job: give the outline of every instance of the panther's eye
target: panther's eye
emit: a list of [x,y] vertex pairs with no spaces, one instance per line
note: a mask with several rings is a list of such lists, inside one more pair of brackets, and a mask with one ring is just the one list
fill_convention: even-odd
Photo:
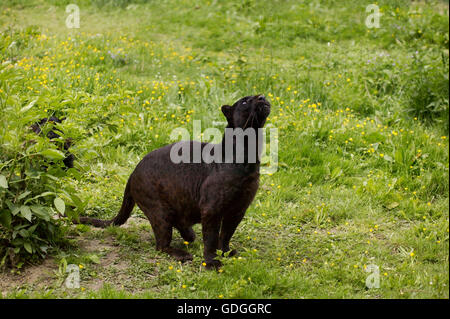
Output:
[[246,102],[245,100],[242,104],[244,105],[248,103]]

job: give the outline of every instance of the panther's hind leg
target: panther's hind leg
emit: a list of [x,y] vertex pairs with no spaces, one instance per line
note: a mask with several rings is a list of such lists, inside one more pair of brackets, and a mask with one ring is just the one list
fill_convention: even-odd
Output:
[[149,220],[153,230],[155,236],[156,244],[156,249],[165,252],[179,261],[183,262],[188,261],[193,259],[192,255],[186,251],[176,248],[170,246],[172,238],[173,225],[164,218],[168,214],[162,210],[164,209],[156,208],[148,208],[138,204],[138,205],[143,211]]
[[182,238],[189,243],[194,241],[196,237],[196,235],[192,228],[193,227],[182,227],[176,226],[176,228],[179,232]]

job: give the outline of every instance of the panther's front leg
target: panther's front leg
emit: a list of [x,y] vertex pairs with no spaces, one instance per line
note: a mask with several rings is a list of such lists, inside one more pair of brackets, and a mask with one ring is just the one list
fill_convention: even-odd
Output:
[[204,257],[207,270],[208,269],[218,268],[221,266],[221,262],[215,259],[217,256],[216,252],[218,248],[219,242],[219,233],[221,222],[221,215],[215,211],[211,209],[203,209],[201,216],[202,229],[204,248]]

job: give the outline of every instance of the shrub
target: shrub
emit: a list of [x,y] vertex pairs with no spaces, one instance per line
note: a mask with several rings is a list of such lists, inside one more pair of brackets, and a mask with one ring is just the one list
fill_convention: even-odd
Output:
[[[0,252],[0,266],[15,266],[20,267],[24,259],[31,260],[45,256],[49,248],[61,241],[62,237],[61,227],[62,221],[61,217],[65,210],[64,201],[58,197],[59,178],[66,173],[60,168],[64,154],[56,149],[50,148],[36,153],[36,148],[40,148],[38,143],[18,151],[9,149],[4,146],[0,147]],[[52,168],[46,168],[49,164]]]
[[[20,93],[27,78],[20,69],[9,63],[3,63],[0,67],[0,110],[2,117],[0,124],[0,267],[11,266],[20,267],[24,260],[31,261],[45,256],[53,246],[62,242],[66,215],[74,219],[76,210],[84,209],[85,203],[81,201],[65,182],[70,177],[78,175],[74,169],[65,170],[63,161],[65,156],[62,145],[65,139],[63,128],[59,139],[49,140],[46,136],[52,125],[45,126],[41,134],[37,135],[31,131],[30,126],[39,119],[50,115],[44,112],[42,107],[37,107],[40,99]],[[16,81],[6,81],[12,78]]]
[[411,67],[411,71],[409,77],[410,81],[407,89],[407,95],[409,99],[407,110],[414,116],[426,121],[437,121],[444,125],[448,132],[449,100],[449,76],[448,71],[449,59],[448,55],[442,54],[441,61],[434,62],[426,62],[417,52],[414,56],[414,61]]

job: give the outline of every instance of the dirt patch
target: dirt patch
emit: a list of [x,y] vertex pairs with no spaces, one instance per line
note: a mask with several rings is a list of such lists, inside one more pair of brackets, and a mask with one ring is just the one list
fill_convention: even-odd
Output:
[[[80,286],[87,290],[97,290],[103,287],[106,283],[115,288],[129,290],[136,292],[136,281],[139,280],[130,270],[133,265],[133,261],[127,253],[121,252],[121,248],[116,239],[112,236],[108,236],[98,239],[90,234],[72,237],[77,241],[79,249],[78,256],[86,256],[94,258],[85,264],[85,268],[81,270],[81,279]],[[13,273],[7,270],[0,273],[0,292],[3,297],[15,290],[23,288],[29,291],[42,291],[49,288],[64,291],[66,290],[60,273],[58,276],[58,261],[51,257],[47,257],[42,263],[34,265],[27,265],[18,273]],[[131,217],[126,224],[120,227],[134,229],[139,228],[139,236],[143,242],[151,240],[151,232],[140,227],[146,225],[150,226],[148,220],[140,217]],[[147,278],[151,278],[156,275],[153,273],[146,273]],[[155,259],[148,259],[149,264],[156,263]],[[103,229],[92,229],[93,232],[103,232]]]
[[[119,247],[112,237],[108,237],[101,240],[89,238],[79,238],[78,243],[81,251],[85,253],[95,254],[98,258],[98,263],[89,266],[90,269],[98,272],[98,276],[91,278],[82,280],[81,286],[88,289],[95,290],[102,288],[106,281],[114,286],[117,286],[112,283],[129,267],[128,261],[119,254]],[[107,273],[115,273],[117,278],[108,278],[104,276],[105,271]]]
[[[129,292],[135,293],[141,291],[137,286],[140,279],[130,270],[133,266],[133,261],[130,255],[122,250],[120,245],[112,235],[101,239],[85,238],[79,238],[78,242],[80,249],[84,252],[94,254],[99,257],[99,262],[88,266],[89,270],[93,271],[97,274],[89,278],[85,278],[80,285],[88,290],[97,290],[101,288],[106,284],[120,290],[123,289]],[[140,228],[141,224],[150,226],[147,219],[136,217],[132,217],[120,228],[133,229]],[[151,240],[151,232],[143,229],[138,229],[139,237],[143,242]],[[149,259],[148,263],[156,263],[155,259]],[[105,230],[99,229],[92,230],[102,232]],[[149,278],[155,275],[146,273]]]
[[20,288],[35,289],[41,290],[50,287],[55,278],[55,272],[58,268],[54,259],[50,257],[43,260],[42,264],[27,266],[18,273],[13,273],[6,271],[0,273],[0,289],[2,296],[6,296],[7,293]]

